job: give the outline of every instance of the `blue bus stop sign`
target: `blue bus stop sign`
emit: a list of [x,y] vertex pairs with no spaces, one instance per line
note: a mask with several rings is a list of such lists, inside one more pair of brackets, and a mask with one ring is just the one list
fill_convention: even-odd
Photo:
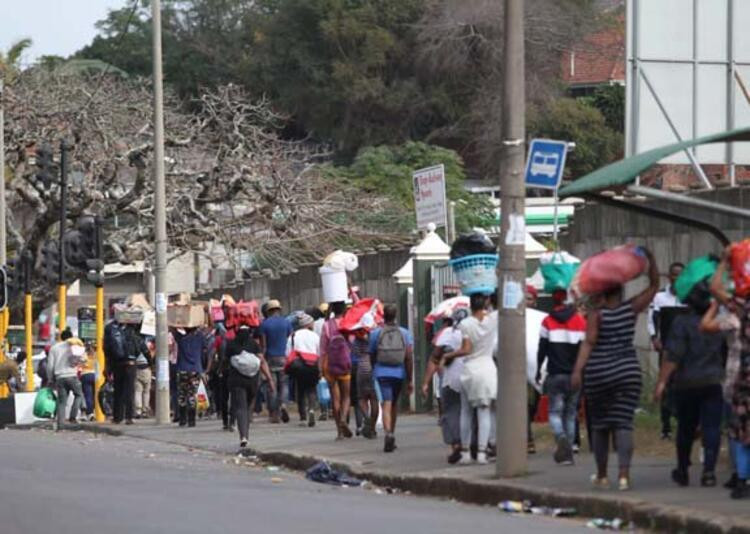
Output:
[[550,189],[557,189],[562,179],[564,169],[568,143],[564,141],[560,141],[541,139],[533,139],[530,144],[525,175],[526,186]]

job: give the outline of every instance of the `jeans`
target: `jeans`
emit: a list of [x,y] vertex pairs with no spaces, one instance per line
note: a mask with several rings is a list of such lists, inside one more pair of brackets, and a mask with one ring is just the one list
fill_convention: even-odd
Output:
[[81,376],[81,382],[85,404],[85,410],[87,415],[93,414],[95,409],[95,405],[94,401],[96,376],[94,373],[88,373]]
[[82,386],[80,380],[75,376],[70,377],[56,378],[55,382],[58,401],[57,406],[57,418],[58,428],[62,428],[65,420],[65,412],[68,396],[71,391],[74,395],[74,399],[69,418],[72,422],[76,420],[83,398]]
[[730,440],[730,444],[732,455],[735,458],[737,477],[743,480],[748,480],[750,477],[750,446],[744,445],[740,442],[735,440]]
[[268,358],[268,362],[271,372],[272,377],[276,386],[276,391],[273,395],[269,393],[268,409],[272,416],[278,416],[280,410],[284,405],[288,398],[289,388],[289,384],[288,377],[284,371],[284,366],[286,362],[286,357],[275,357],[273,356]]
[[132,420],[134,407],[134,393],[137,368],[134,364],[122,363],[117,363],[114,370],[114,397],[113,420],[116,422],[121,422],[124,414],[125,420]]
[[723,406],[722,387],[718,384],[709,386],[674,390],[674,396],[678,425],[676,442],[678,469],[687,470],[689,466],[692,447],[697,427],[700,423],[704,452],[704,472],[710,472],[714,471],[719,452],[721,436],[720,428]]
[[150,404],[151,390],[152,372],[150,368],[146,367],[147,368],[137,369],[134,396],[134,402],[135,412],[137,416],[146,415],[150,412]]
[[545,388],[548,395],[549,403],[549,423],[557,440],[564,435],[570,444],[574,443],[575,439],[575,431],[579,393],[578,391],[570,391],[570,374],[557,374],[546,377]]

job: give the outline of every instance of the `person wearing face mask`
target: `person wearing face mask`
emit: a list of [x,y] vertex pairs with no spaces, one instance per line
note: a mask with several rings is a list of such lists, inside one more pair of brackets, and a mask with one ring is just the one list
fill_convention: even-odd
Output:
[[701,479],[701,486],[712,487],[716,485],[714,470],[719,452],[721,436],[720,427],[723,407],[722,384],[724,372],[725,336],[720,332],[704,332],[699,329],[703,317],[710,305],[710,294],[707,281],[696,284],[687,297],[688,313],[679,316],[674,319],[665,348],[665,357],[662,363],[659,380],[655,388],[654,399],[660,401],[666,390],[671,377],[678,424],[676,441],[677,467],[672,472],[672,479],[680,486],[690,485],[688,472],[692,447],[696,431],[700,424],[704,452],[703,473]]

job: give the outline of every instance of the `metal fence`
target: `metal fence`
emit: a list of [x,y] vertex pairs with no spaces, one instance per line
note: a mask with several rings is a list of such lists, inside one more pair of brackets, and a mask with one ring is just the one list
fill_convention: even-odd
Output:
[[447,263],[435,264],[431,266],[432,291],[431,300],[431,307],[435,308],[438,304],[444,300],[461,294],[460,286],[453,270],[451,266]]

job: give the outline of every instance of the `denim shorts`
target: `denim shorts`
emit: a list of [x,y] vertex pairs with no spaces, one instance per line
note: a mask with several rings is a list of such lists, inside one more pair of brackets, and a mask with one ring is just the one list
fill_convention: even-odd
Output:
[[390,401],[396,402],[400,395],[404,380],[400,378],[388,377],[379,377],[377,379],[380,389],[382,400],[383,402]]

